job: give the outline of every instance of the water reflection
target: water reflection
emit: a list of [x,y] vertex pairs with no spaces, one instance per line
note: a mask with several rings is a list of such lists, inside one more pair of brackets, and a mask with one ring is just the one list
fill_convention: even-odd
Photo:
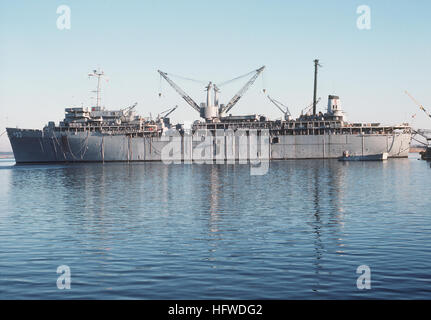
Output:
[[[315,253],[314,266],[316,278],[316,283],[312,290],[318,292],[320,287],[319,281],[321,272],[325,269],[322,263],[325,254],[332,254],[332,244],[327,241],[337,241],[337,246],[344,246],[342,242],[343,212],[343,188],[345,176],[345,168],[333,161],[316,161],[312,163],[310,179],[307,183],[312,186],[313,219],[311,225],[314,231],[314,249]],[[325,243],[330,249],[325,248]],[[341,253],[338,249],[336,253]]]
[[[328,160],[271,162],[268,174],[263,176],[250,176],[249,166],[243,165],[167,165],[159,163],[124,163],[12,167],[0,171],[2,216],[0,223],[2,246],[0,253],[0,288],[23,288],[13,282],[30,274],[32,281],[51,281],[52,271],[60,263],[72,264],[72,270],[79,270],[79,283],[74,292],[76,298],[85,297],[89,290],[99,297],[116,297],[105,288],[111,288],[122,297],[173,298],[180,296],[186,298],[307,298],[312,291],[319,298],[333,298],[336,292],[327,290],[335,281],[339,297],[356,296],[351,287],[355,280],[354,266],[364,263],[363,259],[370,257],[383,270],[395,262],[409,272],[422,272],[419,280],[425,278],[423,266],[429,266],[429,215],[425,214],[429,205],[423,196],[429,189],[430,171],[426,162],[406,159],[377,163],[343,163]],[[51,291],[39,287],[39,291],[25,290],[35,295],[43,294],[48,298]],[[411,251],[422,264],[420,268],[411,260]],[[416,279],[413,274],[401,279]]]
[[[312,178],[310,182],[312,186],[314,186],[313,190],[314,220],[313,224],[315,236],[314,242],[315,258],[314,264],[315,268],[315,274],[318,275],[321,268],[320,261],[322,257],[324,246],[321,239],[321,230],[323,226],[321,220],[320,195],[322,191],[320,189],[320,183],[321,167],[316,167],[312,169],[313,173]],[[316,289],[312,289],[316,291]]]

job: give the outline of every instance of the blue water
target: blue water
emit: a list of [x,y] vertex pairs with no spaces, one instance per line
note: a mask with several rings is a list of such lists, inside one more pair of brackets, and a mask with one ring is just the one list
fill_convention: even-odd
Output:
[[[249,165],[165,165],[161,163],[127,163],[31,166],[15,166],[13,161],[0,161],[0,299],[67,299],[71,298],[110,299],[140,298],[145,299],[295,299],[408,298],[431,299],[431,163],[417,160],[417,154],[409,159],[390,160],[386,162],[356,162],[345,163],[331,160],[271,161],[269,172],[262,176],[251,176]],[[358,290],[356,267],[367,264],[371,271],[371,289]],[[56,268],[61,265],[69,266],[71,273],[71,289],[58,290]]]

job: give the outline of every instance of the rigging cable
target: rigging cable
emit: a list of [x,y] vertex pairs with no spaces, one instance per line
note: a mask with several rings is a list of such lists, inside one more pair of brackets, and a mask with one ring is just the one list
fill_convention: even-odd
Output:
[[248,73],[237,77],[230,80],[225,81],[217,85],[219,87],[220,87],[235,81],[250,75],[256,72],[254,69],[253,71],[249,72]]
[[210,81],[199,80],[185,77],[178,75],[177,75],[170,73],[165,73],[168,75],[172,77],[180,78],[181,79],[194,82],[202,84],[206,84]]

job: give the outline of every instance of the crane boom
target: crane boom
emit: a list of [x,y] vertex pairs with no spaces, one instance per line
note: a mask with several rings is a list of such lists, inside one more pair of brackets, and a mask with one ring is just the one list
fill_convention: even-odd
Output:
[[422,104],[421,104],[407,91],[404,92],[412,99],[414,103],[418,105],[421,110],[429,117],[431,118],[431,114],[424,108]]
[[163,117],[164,118],[168,117],[168,116],[178,108],[178,105],[175,106],[175,107],[169,110],[170,111],[166,113]]
[[174,88],[189,105],[193,108],[200,113],[200,108],[196,102],[188,95],[177,85],[169,78],[168,79],[167,73],[158,70],[159,74],[170,84],[172,88]]
[[[272,98],[268,95],[267,97],[283,114],[287,115],[291,115],[291,114],[287,106],[280,102]],[[284,111],[282,107],[286,108],[285,109]]]
[[427,116],[431,118],[431,114],[422,106],[420,106],[420,108],[423,112],[424,110],[424,112]]
[[135,103],[131,106],[121,109],[120,111],[124,112],[125,110],[127,114],[127,112],[129,112],[136,107],[138,103],[137,102]]
[[178,106],[177,104],[174,108],[171,108],[164,111],[158,114],[157,119],[158,120],[166,118],[179,107]]
[[262,68],[257,69],[252,77],[238,92],[229,102],[223,109],[221,109],[219,113],[221,114],[229,112],[235,105],[254,82],[263,70],[264,70],[265,66],[260,67]]
[[[305,108],[301,111],[301,115],[302,114],[304,113],[305,112],[303,111],[308,112],[308,110],[312,108],[314,104],[314,101],[312,102]],[[321,98],[322,97],[319,97],[316,102],[316,105],[320,102]]]

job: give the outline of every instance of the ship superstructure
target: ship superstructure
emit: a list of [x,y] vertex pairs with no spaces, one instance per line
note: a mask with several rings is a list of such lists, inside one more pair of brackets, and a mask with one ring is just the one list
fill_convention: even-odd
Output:
[[[206,85],[206,101],[198,104],[163,71],[158,72],[203,119],[194,122],[191,128],[185,128],[182,124],[172,125],[168,117],[178,106],[160,113],[155,119],[142,117],[135,113],[136,104],[115,110],[107,110],[100,105],[100,79],[105,73],[94,70],[91,75],[98,78],[96,105],[91,107],[71,107],[65,109],[65,118],[57,125],[52,121],[41,130],[7,128],[8,133],[17,163],[133,161],[163,161],[164,156],[169,155],[179,161],[193,160],[202,153],[192,151],[205,145],[211,157],[206,159],[229,160],[254,159],[262,154],[267,154],[269,159],[292,159],[339,158],[346,150],[352,155],[362,155],[386,153],[392,158],[408,156],[411,138],[411,129],[408,124],[393,126],[383,126],[378,123],[349,123],[345,121],[339,96],[329,94],[326,113],[317,112],[316,108],[318,101],[316,92],[319,61],[315,60],[315,74],[313,103],[295,120],[286,105],[268,96],[269,100],[280,109],[284,116],[283,120],[269,120],[266,116],[257,114],[241,115],[233,115],[229,113],[266,67],[259,68],[246,75],[251,77],[242,88],[224,105],[219,102],[220,85],[210,82]],[[256,152],[249,146],[245,154],[241,154],[243,141],[252,141],[251,135],[266,139],[267,143],[260,142]],[[209,143],[202,143],[207,137],[216,137]],[[176,150],[166,152],[166,147],[172,147]]]

